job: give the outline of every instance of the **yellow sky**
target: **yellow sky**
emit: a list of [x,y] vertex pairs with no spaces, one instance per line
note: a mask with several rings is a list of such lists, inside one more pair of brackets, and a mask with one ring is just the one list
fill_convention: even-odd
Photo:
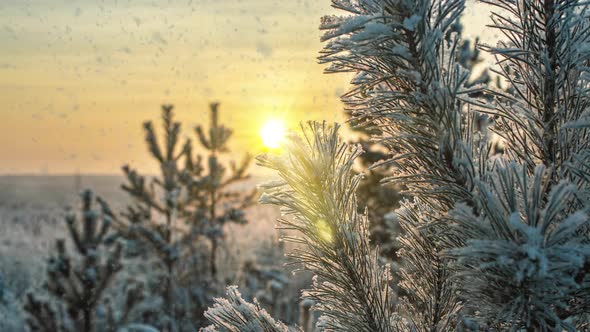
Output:
[[[324,75],[316,59],[321,47],[317,26],[321,15],[334,12],[327,0],[1,0],[0,8],[0,173],[117,173],[121,165],[127,162],[145,171],[155,170],[144,145],[141,124],[144,120],[159,118],[159,104],[174,103],[187,135],[193,136],[191,127],[207,120],[209,101],[220,101],[223,122],[235,129],[233,149],[238,152],[260,152],[258,132],[266,118],[284,117],[291,126],[308,119],[341,120],[341,105],[337,97],[347,88],[347,77],[343,75]],[[470,8],[468,22],[483,12]],[[485,20],[472,20],[479,28]]]

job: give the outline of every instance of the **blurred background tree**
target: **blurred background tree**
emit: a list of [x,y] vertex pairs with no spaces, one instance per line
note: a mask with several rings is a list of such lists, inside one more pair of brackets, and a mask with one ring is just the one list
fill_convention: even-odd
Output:
[[72,252],[67,249],[66,241],[60,238],[56,242],[56,252],[47,260],[47,274],[44,286],[46,293],[41,296],[32,293],[28,294],[24,308],[29,315],[27,322],[32,331],[63,332],[75,332],[112,331],[127,324],[129,313],[141,299],[138,292],[128,291],[124,307],[113,309],[105,296],[115,277],[123,267],[121,262],[122,246],[120,241],[109,247],[109,235],[113,221],[111,217],[110,208],[100,198],[96,199],[100,206],[100,210],[93,209],[94,194],[89,190],[85,190],[82,194],[81,218],[77,218],[74,213],[68,214],[65,219],[69,232],[70,242],[76,250]]
[[219,275],[219,248],[224,246],[225,227],[228,223],[243,224],[247,222],[243,209],[251,204],[255,192],[246,193],[242,190],[233,190],[230,185],[248,178],[246,172],[252,158],[248,154],[238,163],[230,161],[227,166],[221,161],[221,155],[229,153],[228,142],[233,131],[219,123],[218,103],[210,104],[210,128],[196,126],[195,131],[201,149],[207,151],[205,155],[194,153],[192,141],[188,139],[180,144],[181,123],[174,121],[173,105],[162,105],[163,138],[160,142],[152,121],[144,122],[145,139],[151,155],[160,166],[160,174],[151,178],[142,175],[126,164],[123,169],[127,182],[121,187],[134,201],[127,207],[118,223],[120,235],[128,240],[128,254],[150,258],[149,253],[155,252],[156,284],[163,287],[152,286],[155,296],[162,297],[161,305],[166,315],[157,322],[150,322],[168,331],[193,330],[201,324],[204,310],[223,287],[227,277],[232,281],[235,275]]

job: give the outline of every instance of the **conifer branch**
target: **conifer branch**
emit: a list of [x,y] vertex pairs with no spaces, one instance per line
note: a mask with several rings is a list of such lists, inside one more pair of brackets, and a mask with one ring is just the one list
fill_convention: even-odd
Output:
[[388,284],[390,278],[388,267],[379,267],[375,250],[369,245],[368,222],[365,214],[358,214],[355,192],[360,180],[360,176],[353,176],[352,166],[362,149],[342,143],[338,135],[338,126],[330,127],[325,124],[309,123],[302,138],[292,137],[285,156],[266,155],[258,158],[259,164],[275,170],[282,181],[263,185],[266,194],[260,199],[262,203],[280,206],[285,217],[280,220],[286,228],[298,231],[301,238],[286,237],[285,239],[304,244],[304,248],[294,250],[291,255],[308,270],[315,273],[313,288],[305,292],[304,296],[313,300],[324,316],[322,328],[327,331],[394,331],[392,323],[393,296]]
[[400,286],[409,297],[402,300],[399,310],[415,329],[422,331],[444,331],[454,324],[458,306],[449,277],[450,273],[440,254],[444,249],[462,245],[462,238],[448,235],[445,226],[446,213],[457,202],[465,202],[475,209],[479,208],[473,192],[475,180],[483,175],[490,150],[485,133],[474,131],[479,115],[469,109],[489,107],[480,97],[482,86],[472,82],[486,82],[482,77],[471,80],[467,58],[472,59],[469,48],[462,47],[461,26],[458,20],[464,8],[464,0],[440,1],[344,1],[333,1],[334,6],[354,14],[349,17],[324,17],[321,28],[327,31],[322,39],[327,42],[319,61],[330,64],[327,73],[354,71],[353,89],[343,96],[343,100],[353,115],[353,120],[365,121],[383,133],[375,138],[397,153],[391,159],[383,161],[380,165],[391,165],[394,174],[384,182],[393,182],[406,190],[402,193],[414,199],[402,201],[398,214],[400,224],[405,234],[400,240],[402,247],[400,254],[404,261]]
[[227,298],[219,298],[215,299],[215,304],[204,315],[214,324],[202,330],[202,332],[290,332],[291,330],[282,323],[274,320],[257,302],[250,304],[243,299],[236,286],[231,286],[227,288]]
[[545,166],[538,166],[532,175],[528,175],[527,169],[513,164],[499,164],[494,177],[478,184],[481,195],[482,213],[476,217],[471,209],[463,204],[459,205],[450,213],[457,224],[456,230],[469,239],[466,246],[450,250],[449,254],[456,259],[456,277],[461,279],[461,297],[466,300],[466,307],[479,321],[483,328],[492,328],[496,330],[515,330],[522,329],[540,331],[578,331],[571,315],[587,305],[587,294],[580,296],[589,285],[581,280],[575,280],[585,268],[586,261],[590,254],[590,246],[584,233],[590,221],[586,211],[571,211],[570,207],[581,203],[575,185],[564,181],[552,186],[548,196],[543,195],[552,178],[546,176]]

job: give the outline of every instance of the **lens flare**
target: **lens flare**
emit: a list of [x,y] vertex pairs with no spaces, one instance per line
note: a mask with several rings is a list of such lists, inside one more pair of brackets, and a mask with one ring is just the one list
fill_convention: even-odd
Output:
[[327,221],[322,219],[320,219],[316,221],[316,223],[317,233],[322,240],[328,243],[330,243],[333,241],[333,237],[331,228]]

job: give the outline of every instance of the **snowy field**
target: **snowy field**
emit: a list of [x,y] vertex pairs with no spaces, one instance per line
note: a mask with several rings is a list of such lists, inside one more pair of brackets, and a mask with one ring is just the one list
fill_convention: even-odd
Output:
[[[77,207],[78,201],[77,192],[85,188],[90,188],[97,194],[108,200],[114,210],[119,210],[129,202],[127,196],[119,188],[124,178],[117,176],[1,176],[0,181],[0,274],[5,287],[18,299],[22,299],[28,291],[41,287],[45,274],[45,261],[54,248],[56,238],[67,238],[64,217],[67,206]],[[274,207],[255,205],[247,210],[249,224],[244,226],[230,225],[227,235],[227,247],[224,253],[226,265],[219,268],[228,270],[236,269],[261,250],[271,250],[276,240],[275,220],[278,214]],[[252,179],[240,185],[246,190],[253,189],[260,179]]]

